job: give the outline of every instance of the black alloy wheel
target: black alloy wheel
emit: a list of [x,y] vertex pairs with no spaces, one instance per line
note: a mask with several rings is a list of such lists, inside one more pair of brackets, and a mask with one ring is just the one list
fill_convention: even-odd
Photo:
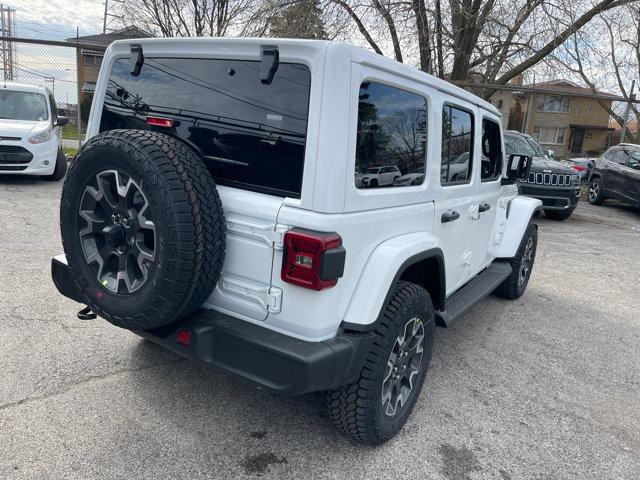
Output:
[[79,217],[85,221],[86,226],[78,232],[85,260],[91,267],[99,283],[108,290],[117,294],[130,294],[141,288],[148,280],[149,270],[155,259],[155,226],[147,197],[140,186],[131,178],[125,174],[116,170],[105,170],[96,174],[85,186],[78,213]]

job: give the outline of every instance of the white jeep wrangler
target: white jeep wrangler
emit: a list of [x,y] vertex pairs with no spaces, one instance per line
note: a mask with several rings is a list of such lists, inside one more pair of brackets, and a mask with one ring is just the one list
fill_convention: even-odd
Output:
[[[65,254],[53,259],[52,276],[61,293],[87,306],[77,314],[83,319],[100,317],[190,358],[216,366],[274,393],[288,394],[327,390],[330,415],[338,426],[360,441],[374,445],[390,438],[402,428],[417,401],[430,362],[435,326],[449,326],[474,304],[492,292],[511,299],[520,297],[527,286],[535,256],[537,231],[531,219],[541,201],[519,196],[515,178],[526,178],[531,158],[522,155],[504,159],[500,115],[492,105],[450,84],[402,64],[352,46],[333,42],[266,39],[154,39],[116,42],[106,51],[90,115],[87,141],[68,171],[61,200],[61,228]],[[393,168],[414,180],[377,188],[355,181],[356,174],[381,166]],[[463,172],[449,164],[462,155],[468,157]]]

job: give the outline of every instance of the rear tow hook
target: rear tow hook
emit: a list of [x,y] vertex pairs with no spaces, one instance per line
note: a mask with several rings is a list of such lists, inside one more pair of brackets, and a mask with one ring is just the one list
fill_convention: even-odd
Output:
[[92,320],[97,318],[97,315],[93,312],[91,310],[89,306],[87,306],[81,310],[77,313],[77,318],[81,320]]

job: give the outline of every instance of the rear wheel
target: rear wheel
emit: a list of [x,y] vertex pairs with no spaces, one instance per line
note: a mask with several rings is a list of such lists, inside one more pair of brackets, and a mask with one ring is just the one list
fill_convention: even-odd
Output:
[[574,210],[573,207],[572,209],[562,210],[545,210],[545,215],[550,219],[562,221],[567,220],[572,214]]
[[605,198],[603,194],[602,187],[602,183],[600,177],[596,177],[591,179],[589,183],[588,196],[588,200],[590,204],[595,205],[600,205],[604,202]]
[[61,228],[64,248],[70,269],[91,310],[118,326],[131,329],[149,329],[168,324],[198,308],[210,294],[218,279],[224,257],[224,218],[220,200],[213,179],[196,153],[173,137],[146,131],[116,130],[100,134],[86,143],[71,166],[63,189],[61,207]]
[[401,430],[413,409],[423,385],[430,361],[434,334],[434,312],[429,294],[422,288],[414,284],[403,281],[399,282],[379,324],[374,331],[375,339],[359,378],[356,382],[328,393],[327,401],[331,417],[336,426],[359,442],[373,445],[385,442]]
[[537,225],[531,223],[527,229],[516,254],[509,262],[512,268],[512,272],[494,292],[498,296],[509,299],[516,299],[522,296],[528,284],[534,264],[537,247],[537,237],[538,239]]

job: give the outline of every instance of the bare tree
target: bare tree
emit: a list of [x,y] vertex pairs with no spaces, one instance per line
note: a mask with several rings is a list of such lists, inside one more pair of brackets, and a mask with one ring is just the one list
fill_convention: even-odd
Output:
[[241,17],[246,15],[255,8],[253,0],[126,0],[124,6],[125,18],[131,18],[135,24],[142,25],[146,28],[161,36],[180,36],[184,37],[201,36],[223,36],[229,33],[231,27],[239,21]]
[[[630,106],[630,112],[636,120],[640,120],[640,105],[632,102],[631,79],[640,79],[640,5],[630,4],[616,12],[601,17],[592,31],[575,33],[567,44],[558,53],[548,60],[552,66],[560,65],[569,73],[573,75],[595,93],[601,90],[617,91],[627,102],[621,109],[616,109],[608,101],[599,101],[600,106],[609,113],[610,117],[622,128],[625,123],[626,106]],[[627,136],[633,143],[640,143],[640,132],[627,131]]]
[[[379,54],[389,46],[396,60],[402,61],[409,57],[418,58],[418,66],[423,70],[456,81],[468,80],[470,72],[478,73],[488,83],[504,84],[538,64],[571,37],[600,15],[628,4],[638,4],[638,0],[600,0],[596,4],[582,0],[448,0],[448,4],[442,4],[442,0],[378,0],[324,0],[328,4],[338,5],[347,13],[368,45]],[[404,49],[412,49],[417,43],[417,55],[407,55]]]

